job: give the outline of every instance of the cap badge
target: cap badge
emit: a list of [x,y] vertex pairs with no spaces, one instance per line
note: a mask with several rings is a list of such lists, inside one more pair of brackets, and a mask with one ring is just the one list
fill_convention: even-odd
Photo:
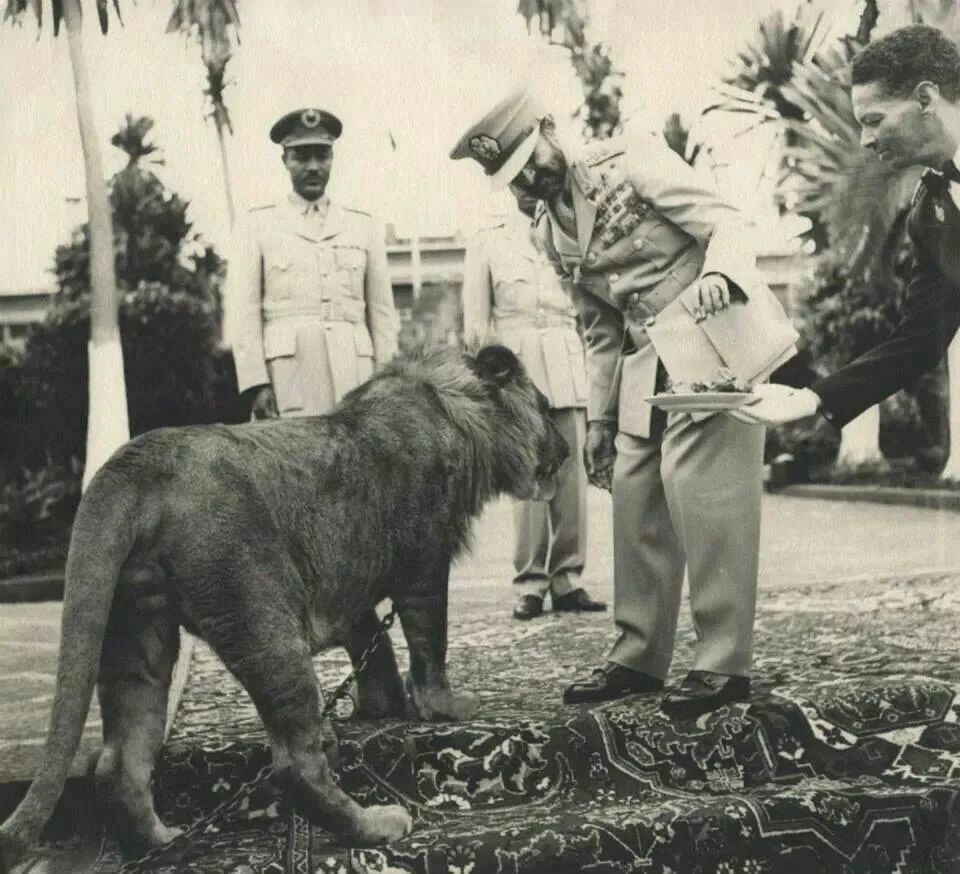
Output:
[[307,109],[301,115],[301,121],[304,126],[311,129],[317,127],[320,123],[321,119],[320,114],[317,110],[311,109]]
[[487,135],[481,134],[472,137],[469,141],[469,146],[472,152],[479,158],[488,161],[494,161],[501,156],[502,150],[497,140]]

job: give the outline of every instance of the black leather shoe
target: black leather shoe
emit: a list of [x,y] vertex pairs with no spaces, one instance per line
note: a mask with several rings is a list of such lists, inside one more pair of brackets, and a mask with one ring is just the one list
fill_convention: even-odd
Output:
[[552,598],[552,604],[554,612],[576,611],[581,612],[598,612],[607,610],[606,603],[594,600],[590,596],[583,588],[577,588],[562,596]]
[[663,689],[663,682],[649,674],[608,662],[604,667],[595,669],[590,679],[576,682],[565,689],[563,695],[563,701],[567,704],[594,703],[615,699],[634,694],[651,694],[659,692]]
[[690,672],[680,685],[665,695],[661,703],[661,709],[668,715],[682,717],[699,716],[728,703],[745,700],[750,696],[750,679],[743,676],[722,674],[705,671],[694,670]]
[[530,620],[543,614],[543,599],[534,595],[522,595],[514,608],[513,614],[514,618],[520,620]]

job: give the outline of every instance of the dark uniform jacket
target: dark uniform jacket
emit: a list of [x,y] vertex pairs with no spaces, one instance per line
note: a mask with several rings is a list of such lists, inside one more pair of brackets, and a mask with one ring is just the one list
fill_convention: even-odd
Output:
[[908,218],[908,232],[914,248],[914,263],[909,281],[903,317],[889,337],[845,367],[810,386],[822,399],[824,416],[840,428],[866,410],[908,385],[920,375],[938,365],[960,325],[960,213],[950,194],[948,179],[930,169],[924,174],[916,192]]

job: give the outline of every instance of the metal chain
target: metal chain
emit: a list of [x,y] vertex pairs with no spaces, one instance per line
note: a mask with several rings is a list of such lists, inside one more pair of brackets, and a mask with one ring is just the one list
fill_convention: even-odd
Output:
[[[379,644],[382,638],[393,625],[396,614],[396,608],[392,608],[383,618],[370,643],[361,655],[356,666],[344,680],[327,697],[321,713],[321,718],[326,718],[333,714],[333,719],[344,720],[351,717],[356,708],[356,703],[348,690],[359,674],[364,670],[369,659]],[[337,707],[340,700],[345,703],[347,707]]]

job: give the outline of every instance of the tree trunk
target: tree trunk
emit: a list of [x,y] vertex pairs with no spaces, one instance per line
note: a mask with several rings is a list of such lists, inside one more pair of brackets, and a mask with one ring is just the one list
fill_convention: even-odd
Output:
[[879,406],[873,406],[842,428],[841,441],[836,462],[837,467],[854,466],[866,463],[883,461],[883,457],[879,445]]
[[80,0],[64,0],[63,13],[75,86],[77,114],[84,160],[90,238],[91,334],[88,346],[89,372],[89,411],[87,431],[86,462],[83,480],[84,487],[108,457],[129,438],[127,404],[118,318],[118,300],[115,271],[113,234],[110,209],[94,115],[92,97],[82,41],[82,20]]
[[948,370],[949,445],[947,462],[941,476],[946,479],[960,480],[960,335],[950,345],[947,356]]
[[218,123],[216,126],[221,162],[221,166],[224,189],[231,231],[235,223],[235,210],[231,179],[224,133],[222,125]]

